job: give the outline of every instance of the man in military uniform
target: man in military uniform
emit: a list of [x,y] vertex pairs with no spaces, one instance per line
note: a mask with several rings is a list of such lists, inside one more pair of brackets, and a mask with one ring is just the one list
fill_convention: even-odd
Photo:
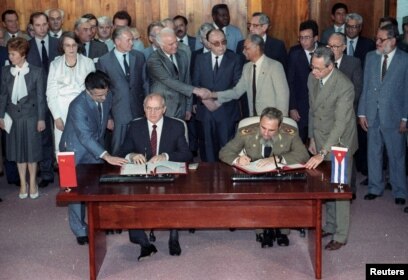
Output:
[[[262,112],[259,123],[241,128],[233,139],[224,146],[219,153],[220,160],[230,165],[246,165],[253,161],[259,160],[259,166],[270,164],[278,163],[289,164],[306,162],[309,158],[306,148],[297,133],[295,128],[287,125],[282,125],[283,116],[281,111],[275,108],[267,107]],[[269,229],[261,230],[256,230],[257,236],[257,241],[261,242],[262,247],[268,246],[272,247],[275,237],[279,246],[289,246],[289,240],[287,236],[289,233],[289,229],[276,230],[275,232]]]

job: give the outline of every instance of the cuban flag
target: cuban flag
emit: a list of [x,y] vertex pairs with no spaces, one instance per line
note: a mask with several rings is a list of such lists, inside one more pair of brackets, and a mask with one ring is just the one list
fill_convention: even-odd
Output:
[[343,147],[339,147],[333,146],[331,149],[331,160],[332,164],[331,181],[332,183],[343,184],[348,184],[347,164],[347,160],[346,156],[347,154],[348,148]]

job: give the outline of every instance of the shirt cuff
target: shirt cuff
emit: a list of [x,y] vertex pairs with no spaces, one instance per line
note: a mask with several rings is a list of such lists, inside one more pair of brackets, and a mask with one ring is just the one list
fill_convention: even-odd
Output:
[[103,158],[107,153],[107,151],[105,151],[99,156],[102,160]]

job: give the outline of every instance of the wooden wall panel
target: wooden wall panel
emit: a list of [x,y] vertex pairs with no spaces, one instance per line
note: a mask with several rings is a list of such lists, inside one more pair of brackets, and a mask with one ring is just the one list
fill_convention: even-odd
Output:
[[[194,36],[202,22],[212,22],[211,11],[212,6],[218,3],[225,3],[230,7],[231,15],[231,23],[238,26],[246,37],[247,32],[246,23],[253,12],[262,11],[270,16],[272,23],[269,33],[273,36],[284,40],[287,48],[297,42],[298,28],[300,22],[309,18],[316,19],[322,30],[331,24],[330,19],[330,7],[339,0],[219,0],[91,0],[0,0],[0,13],[7,9],[14,9],[19,13],[21,29],[25,30],[30,14],[35,11],[41,11],[51,8],[61,7],[66,13],[64,30],[72,30],[75,20],[82,15],[89,12],[94,13],[97,17],[103,15],[112,16],[116,11],[124,9],[131,14],[133,21],[132,25],[138,27],[144,40],[146,41],[146,28],[151,21],[172,17],[178,14],[183,14],[189,19],[189,34]],[[374,0],[370,1],[372,8],[367,10],[367,0],[341,0],[347,3],[351,11],[355,11],[361,13],[365,20],[363,34],[368,37],[373,37],[378,20],[385,12],[384,7],[386,2],[389,14],[395,13],[396,0]]]

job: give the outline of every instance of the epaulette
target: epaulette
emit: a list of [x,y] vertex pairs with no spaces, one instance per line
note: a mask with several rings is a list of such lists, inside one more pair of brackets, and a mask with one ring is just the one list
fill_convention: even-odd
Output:
[[241,135],[248,135],[257,133],[258,127],[259,127],[259,123],[256,123],[240,128],[239,131]]
[[281,125],[280,132],[285,134],[294,135],[296,134],[297,130],[296,128],[290,125],[283,123]]

